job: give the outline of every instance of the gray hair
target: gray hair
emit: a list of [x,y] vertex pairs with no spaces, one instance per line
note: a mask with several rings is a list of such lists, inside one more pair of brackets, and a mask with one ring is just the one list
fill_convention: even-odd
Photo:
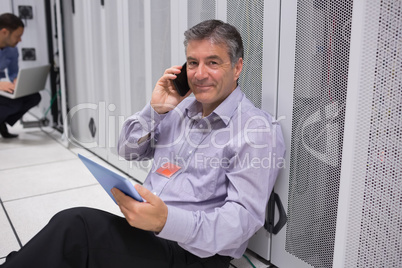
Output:
[[187,30],[184,34],[185,38],[184,43],[186,53],[187,51],[187,47],[189,42],[195,40],[202,40],[206,39],[210,40],[214,44],[222,44],[226,45],[231,61],[233,67],[236,64],[239,58],[243,58],[244,54],[243,42],[240,34],[237,29],[233,26],[227,23],[225,23],[219,20],[207,20],[198,24]]

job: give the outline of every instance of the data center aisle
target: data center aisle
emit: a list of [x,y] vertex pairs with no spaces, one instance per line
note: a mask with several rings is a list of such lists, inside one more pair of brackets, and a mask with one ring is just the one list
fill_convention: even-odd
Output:
[[[78,152],[114,170],[119,172],[102,160],[84,149],[75,147],[67,149],[59,141],[57,132],[50,128],[41,129],[37,128],[24,129],[17,123],[14,127],[9,128],[9,132],[19,134],[19,138],[8,140],[0,137],[0,264],[4,263],[6,255],[13,250],[17,250],[31,239],[50,219],[57,212],[67,208],[81,206],[91,207],[105,210],[118,215],[122,215],[118,208],[77,157]],[[240,259],[232,261],[232,267],[253,267],[245,257]],[[267,265],[255,258],[252,253],[247,252],[247,256],[256,267],[267,267]]]

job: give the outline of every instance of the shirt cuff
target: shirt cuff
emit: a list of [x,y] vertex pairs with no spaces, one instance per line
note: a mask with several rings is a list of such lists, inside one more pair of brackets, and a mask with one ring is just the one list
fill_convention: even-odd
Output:
[[176,207],[168,206],[168,215],[166,223],[161,232],[158,233],[157,236],[165,239],[175,241],[179,243],[186,243],[190,237],[194,226],[193,215],[191,211],[187,211]]

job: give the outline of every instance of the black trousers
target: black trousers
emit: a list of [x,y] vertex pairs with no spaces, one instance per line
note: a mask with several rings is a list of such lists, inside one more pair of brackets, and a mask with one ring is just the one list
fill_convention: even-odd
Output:
[[5,122],[12,126],[30,109],[35,106],[40,102],[41,98],[39,93],[34,94],[15,99],[10,99],[6,97],[0,96],[0,124]]
[[202,267],[229,267],[230,257],[217,255],[207,258],[200,258],[184,250],[175,242],[162,239],[157,237],[151,232],[141,230],[130,226],[124,218],[99,210],[88,208],[74,208],[60,212],[54,216],[46,226],[19,251],[9,255],[1,268],[23,268],[27,267],[56,268],[75,268],[88,267],[99,268],[108,267],[115,268],[126,267],[157,268],[172,267],[176,268],[187,267],[197,268]]

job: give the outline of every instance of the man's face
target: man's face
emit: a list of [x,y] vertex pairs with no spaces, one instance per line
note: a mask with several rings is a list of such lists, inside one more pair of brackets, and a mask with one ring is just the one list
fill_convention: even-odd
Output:
[[226,45],[214,44],[209,40],[193,40],[188,43],[187,48],[187,74],[190,87],[197,100],[202,103],[204,116],[209,115],[237,86],[237,80],[242,69],[243,60],[241,57],[233,68],[232,66]]
[[8,34],[6,38],[6,46],[15,47],[21,40],[22,34],[23,36],[24,28],[22,27],[20,27],[15,30],[11,32],[8,29]]

